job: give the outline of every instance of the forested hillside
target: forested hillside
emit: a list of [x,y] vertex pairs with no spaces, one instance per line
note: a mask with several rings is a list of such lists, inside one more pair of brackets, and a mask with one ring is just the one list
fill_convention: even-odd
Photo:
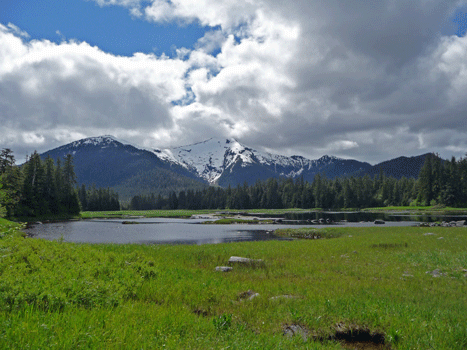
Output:
[[438,156],[431,154],[426,156],[426,160],[420,171],[419,179],[403,177],[399,179],[385,175],[382,171],[375,177],[366,176],[345,177],[329,179],[322,175],[318,174],[311,183],[301,179],[279,179],[271,178],[265,181],[257,181],[252,187],[246,184],[232,188],[209,188],[197,191],[182,191],[178,193],[173,192],[167,197],[153,194],[148,196],[133,196],[130,205],[130,209],[159,209],[163,208],[176,209],[221,209],[228,208],[232,209],[287,208],[357,208],[387,206],[432,205],[461,206],[467,207],[467,159],[443,161]]
[[[315,208],[359,208],[381,206],[435,205],[458,206],[467,207],[467,159],[463,158],[446,161],[432,154],[425,156],[425,161],[420,171],[418,179],[403,177],[399,179],[385,175],[382,170],[377,176],[359,176],[331,178],[318,174],[311,183],[302,178],[292,179],[282,179],[272,178],[256,181],[254,185],[243,184],[228,188],[200,186],[196,189],[176,191],[178,179],[159,172],[153,174],[144,172],[130,180],[134,182],[127,187],[138,186],[148,190],[147,194],[132,195],[131,201],[124,201],[124,206],[130,209],[190,209]],[[21,167],[15,166],[14,156],[10,150],[5,149],[0,152],[0,215],[11,217],[38,217],[68,215],[77,215],[82,210],[120,210],[120,198],[117,192],[110,188],[101,188],[81,186],[77,188],[72,155],[67,155],[63,160],[59,158],[56,162],[50,158],[43,160],[35,151]],[[157,193],[148,193],[152,182],[157,182],[162,190]]]

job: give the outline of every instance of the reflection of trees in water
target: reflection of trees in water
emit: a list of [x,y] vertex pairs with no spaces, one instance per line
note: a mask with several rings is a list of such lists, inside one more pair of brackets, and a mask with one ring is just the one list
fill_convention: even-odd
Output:
[[428,222],[448,221],[467,220],[467,217],[463,216],[445,216],[397,214],[381,213],[357,212],[309,212],[305,213],[287,213],[278,215],[262,214],[251,214],[260,217],[268,217],[283,218],[289,220],[299,220],[303,221],[310,220],[328,219],[334,222],[344,221],[353,222],[371,222],[376,220],[393,221],[398,222],[405,221]]

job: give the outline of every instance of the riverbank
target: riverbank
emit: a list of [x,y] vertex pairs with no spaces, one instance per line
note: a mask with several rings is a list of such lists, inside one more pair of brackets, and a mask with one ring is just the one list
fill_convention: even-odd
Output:
[[467,215],[467,208],[459,208],[432,206],[423,207],[386,207],[355,209],[342,209],[324,210],[320,208],[306,209],[295,208],[281,209],[258,209],[236,210],[221,210],[217,209],[207,210],[168,210],[122,211],[100,212],[82,212],[79,217],[83,219],[100,218],[132,218],[136,217],[155,218],[159,217],[164,218],[188,218],[196,216],[225,217],[236,217],[240,219],[242,216],[263,215],[273,215],[275,216],[289,214],[301,214],[321,212],[350,212],[399,213],[419,215],[428,215],[432,214],[439,215]]
[[[79,244],[24,238],[9,233],[0,240],[0,343],[2,348],[89,348],[204,349],[208,348],[269,349],[342,349],[337,339],[346,334],[374,335],[374,341],[383,339],[388,349],[464,349],[467,345],[467,330],[462,320],[467,319],[465,290],[467,286],[467,228],[380,227],[368,228],[332,228],[333,238],[220,244],[214,245],[125,245]],[[261,265],[234,266],[231,272],[216,272],[216,266],[227,265],[231,255],[263,260]]]

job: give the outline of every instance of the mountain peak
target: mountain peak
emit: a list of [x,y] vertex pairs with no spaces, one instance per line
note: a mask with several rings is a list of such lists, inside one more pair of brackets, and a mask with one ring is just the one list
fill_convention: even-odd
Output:
[[334,156],[325,155],[321,157],[317,160],[320,161],[326,162],[333,161],[341,159],[335,156]]
[[72,148],[73,147],[77,147],[85,145],[90,145],[94,146],[103,145],[103,146],[116,143],[119,143],[124,144],[113,136],[111,135],[103,135],[105,136],[90,137],[75,141],[71,143]]

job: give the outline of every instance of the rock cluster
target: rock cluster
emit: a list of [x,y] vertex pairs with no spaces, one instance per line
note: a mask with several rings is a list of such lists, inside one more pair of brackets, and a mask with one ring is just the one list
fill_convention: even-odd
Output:
[[462,220],[458,221],[449,221],[451,222],[444,221],[440,223],[436,222],[432,223],[420,223],[419,226],[422,227],[462,227],[467,225],[467,224],[466,220]]

